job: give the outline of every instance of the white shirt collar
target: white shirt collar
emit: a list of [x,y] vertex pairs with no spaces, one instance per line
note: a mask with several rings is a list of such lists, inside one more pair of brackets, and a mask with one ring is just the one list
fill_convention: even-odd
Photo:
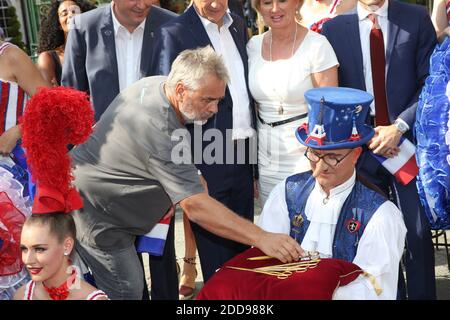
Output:
[[[216,29],[217,27],[217,25],[209,20],[203,17],[198,13],[197,9],[194,4],[193,6],[205,29],[211,28],[211,27],[213,24]],[[233,19],[230,14],[228,9],[226,11],[223,17],[223,24],[222,28],[224,26],[228,29],[232,24],[233,23]]]
[[[120,23],[115,15],[113,7],[113,2],[111,2],[111,9],[113,24],[115,37],[118,33],[121,28],[129,32],[127,28],[126,28]],[[141,29],[143,30],[145,29],[146,17],[144,20],[133,32],[137,30],[137,29]]]
[[373,12],[368,10],[361,5],[359,1],[358,0],[357,7],[357,12],[359,20],[360,21],[361,21],[367,18],[369,14],[374,13],[381,17],[387,18],[388,14],[388,12],[389,0],[385,0],[384,4],[377,10]]
[[[339,195],[343,193],[346,190],[350,189],[354,186],[356,178],[356,173],[354,170],[353,173],[351,177],[343,183],[334,188],[330,190],[329,199]],[[325,199],[327,196],[326,192],[324,191],[316,179],[315,188],[316,189],[317,188],[321,194],[322,195],[323,195]]]

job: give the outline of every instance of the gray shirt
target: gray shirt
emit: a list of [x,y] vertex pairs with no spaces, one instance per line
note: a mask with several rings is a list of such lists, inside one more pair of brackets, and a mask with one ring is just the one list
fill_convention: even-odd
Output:
[[[129,234],[140,235],[148,233],[169,208],[185,198],[203,191],[195,166],[191,164],[175,164],[171,158],[172,149],[180,141],[172,141],[171,136],[173,131],[177,129],[185,130],[177,118],[175,113],[164,93],[163,86],[166,76],[156,76],[142,79],[119,94],[105,112],[95,126],[94,131],[86,143],[75,148],[71,153],[75,167],[74,173],[76,186],[85,200],[85,211],[83,220],[101,224],[96,232],[100,233],[105,229],[121,229]],[[114,243],[113,239],[104,240],[109,243]]]

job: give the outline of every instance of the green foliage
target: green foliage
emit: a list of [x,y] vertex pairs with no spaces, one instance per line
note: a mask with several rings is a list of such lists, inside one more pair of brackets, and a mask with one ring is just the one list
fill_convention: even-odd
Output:
[[11,6],[4,10],[4,15],[6,19],[5,34],[7,34],[7,36],[11,38],[10,42],[14,43],[14,44],[23,49],[26,50],[25,44],[23,43],[22,39],[22,35],[20,31],[21,26],[16,13],[16,9]]

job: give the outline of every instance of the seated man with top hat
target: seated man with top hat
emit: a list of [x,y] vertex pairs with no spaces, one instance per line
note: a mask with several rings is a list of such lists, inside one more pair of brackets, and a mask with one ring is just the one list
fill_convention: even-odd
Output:
[[267,231],[286,233],[294,237],[305,251],[318,252],[322,258],[335,258],[352,262],[374,277],[382,292],[376,292],[369,278],[359,275],[357,279],[346,286],[340,287],[334,292],[333,299],[395,299],[397,294],[397,285],[399,270],[399,264],[404,248],[406,231],[401,212],[382,193],[360,179],[356,173],[355,166],[365,144],[374,136],[374,129],[364,124],[373,96],[357,89],[328,87],[309,90],[305,95],[309,105],[309,123],[299,127],[295,134],[300,143],[307,146],[306,155],[311,164],[312,171],[293,175],[277,185],[272,191],[264,207],[258,224]]

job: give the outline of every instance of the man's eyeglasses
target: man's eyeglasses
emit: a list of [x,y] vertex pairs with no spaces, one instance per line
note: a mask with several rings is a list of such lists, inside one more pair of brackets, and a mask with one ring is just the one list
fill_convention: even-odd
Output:
[[321,159],[328,165],[334,167],[336,166],[346,158],[352,151],[351,149],[347,154],[346,154],[342,157],[338,157],[340,156],[332,153],[321,155],[319,155],[313,151],[309,148],[307,148],[306,152],[305,150],[305,155],[307,159],[314,163],[318,163]]

